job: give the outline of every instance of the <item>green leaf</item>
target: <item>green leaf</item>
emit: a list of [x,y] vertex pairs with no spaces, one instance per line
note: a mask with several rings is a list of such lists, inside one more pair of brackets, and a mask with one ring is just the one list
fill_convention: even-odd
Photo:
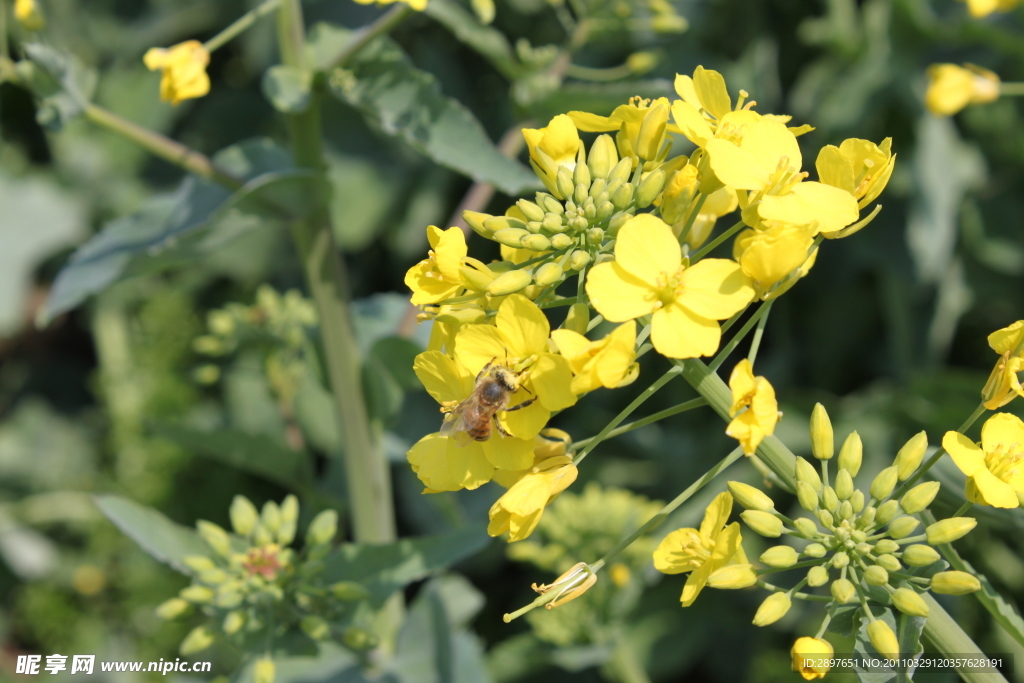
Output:
[[515,58],[513,50],[502,31],[483,25],[478,18],[452,0],[434,0],[428,3],[423,13],[446,27],[458,40],[486,58],[509,80],[514,80],[524,71]]
[[363,379],[367,402],[371,415],[384,421],[396,415],[401,408],[405,391],[415,390],[421,386],[412,369],[416,355],[422,351],[421,347],[406,339],[392,336],[380,339],[375,343],[367,357],[363,369]]
[[257,435],[231,430],[202,431],[171,424],[155,424],[151,429],[157,435],[174,442],[192,452],[211,458],[240,470],[266,479],[294,491],[301,491],[311,485],[313,477],[312,463],[308,454],[294,451],[264,435]]
[[[897,636],[901,656],[913,657],[915,662],[907,667],[898,667],[894,670],[887,667],[882,670],[865,671],[855,667],[858,679],[863,683],[883,683],[897,678],[901,681],[908,681],[913,675],[916,665],[916,660],[923,651],[921,637],[927,618],[921,617],[913,617],[897,612],[895,618],[889,608],[880,611],[876,607],[873,611],[876,617],[887,623]],[[868,619],[864,618],[860,627],[856,633],[854,652],[862,658],[877,658],[881,656],[871,644],[867,634]]]
[[214,157],[214,163],[229,173],[249,181],[234,194],[219,186],[196,177],[187,177],[174,195],[155,198],[137,213],[111,221],[101,232],[77,249],[55,280],[42,316],[42,323],[80,304],[88,297],[123,279],[177,265],[189,265],[204,254],[221,248],[224,244],[264,223],[270,211],[277,219],[287,215],[301,215],[311,204],[308,199],[310,187],[320,188],[312,171],[293,169],[288,154],[265,139],[246,142],[227,148]]
[[[400,48],[388,38],[378,38],[365,47],[346,66],[330,73],[329,88],[334,95],[358,109],[386,133],[399,137],[437,163],[468,176],[476,181],[492,184],[507,194],[514,195],[539,187],[538,181],[528,169],[518,162],[505,156],[497,149],[478,120],[461,103],[444,95],[435,77],[414,67]],[[322,24],[314,28],[311,38],[313,54],[328,52],[315,44],[322,41],[336,43],[346,39],[341,29]]]
[[36,118],[40,125],[51,130],[58,130],[70,120],[80,115],[89,102],[97,83],[97,73],[80,62],[76,57],[40,43],[28,43],[23,48],[30,61],[19,62],[16,67],[19,79],[39,101]]
[[386,545],[344,544],[328,558],[324,578],[329,583],[342,580],[355,581],[364,585],[370,591],[372,603],[381,605],[393,593],[409,583],[423,579],[454,563],[471,555],[485,545],[489,540],[481,526],[472,525],[441,535],[405,539]]
[[277,110],[283,113],[292,114],[300,113],[308,109],[311,100],[312,72],[297,68],[283,65],[276,65],[266,71],[262,80],[262,89],[265,96]]
[[102,513],[124,533],[155,559],[188,576],[192,571],[181,561],[186,557],[196,555],[209,556],[212,551],[195,531],[171,521],[155,509],[136,503],[123,497],[112,495],[101,495],[94,498],[95,503]]

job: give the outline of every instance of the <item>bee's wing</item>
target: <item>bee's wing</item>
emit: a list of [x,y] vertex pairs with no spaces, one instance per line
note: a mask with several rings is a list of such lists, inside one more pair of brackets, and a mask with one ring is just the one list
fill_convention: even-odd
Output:
[[468,432],[468,427],[465,421],[465,413],[469,403],[467,399],[450,411],[446,416],[440,430],[441,436],[448,436],[454,438],[456,445],[464,447],[473,441],[473,437]]

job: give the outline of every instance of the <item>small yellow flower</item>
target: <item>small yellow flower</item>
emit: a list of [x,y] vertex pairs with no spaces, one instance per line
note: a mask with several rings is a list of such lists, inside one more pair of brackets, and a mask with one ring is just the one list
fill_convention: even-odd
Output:
[[798,672],[806,680],[814,680],[824,677],[830,668],[827,664],[821,665],[821,660],[827,660],[833,657],[834,651],[830,643],[823,639],[807,637],[802,637],[797,639],[791,650],[792,664],[794,671]]
[[661,542],[653,555],[654,565],[657,570],[666,574],[691,572],[682,591],[681,600],[684,607],[692,604],[706,584],[711,573],[735,560],[739,565],[747,562],[740,545],[741,541],[740,526],[738,522],[727,524],[732,508],[733,500],[731,494],[724,492],[717,496],[707,508],[699,529],[683,528],[670,533]]
[[455,297],[464,286],[459,270],[467,256],[468,251],[464,233],[457,227],[442,230],[434,226],[428,226],[427,235],[431,250],[428,257],[409,269],[405,276],[405,284],[413,293],[411,300],[412,305],[422,305],[434,303]]
[[508,432],[521,439],[532,439],[546,424],[552,411],[562,410],[575,404],[576,396],[571,390],[572,370],[568,360],[549,351],[548,344],[550,325],[542,310],[524,296],[513,293],[500,304],[494,325],[464,325],[457,334],[455,344],[455,359],[475,376],[487,363],[494,361],[529,372],[523,386],[527,389],[513,399],[513,406],[531,398],[537,398],[530,406],[500,415],[499,419]]
[[639,369],[635,361],[636,326],[634,321],[628,321],[618,327],[601,340],[591,341],[579,333],[565,329],[553,330],[551,336],[561,354],[568,359],[575,375],[570,388],[573,393],[579,395],[601,387],[615,388],[627,385],[636,379]]
[[597,576],[586,563],[579,562],[561,575],[551,584],[532,584],[531,588],[538,593],[545,594],[557,591],[555,598],[545,604],[545,609],[551,609],[573,600],[580,596],[596,583]]
[[168,48],[152,48],[145,53],[144,62],[148,69],[162,71],[160,90],[160,98],[176,106],[183,100],[202,97],[210,91],[210,81],[206,71],[211,56],[200,41],[190,40]]
[[730,377],[729,384],[734,400],[729,412],[732,419],[726,430],[726,434],[740,442],[746,455],[753,455],[763,438],[773,433],[780,415],[774,389],[765,377],[753,375],[752,365],[748,359],[744,359],[735,366]]
[[688,358],[712,355],[718,348],[721,336],[719,321],[727,319],[749,303],[754,293],[750,280],[733,260],[705,258],[689,268],[683,263],[680,245],[667,224],[651,214],[642,214],[629,219],[620,230],[615,244],[615,262],[597,264],[588,273],[586,290],[595,309],[609,321],[622,323],[652,313],[652,343],[659,353],[672,358]]
[[545,507],[549,504],[577,478],[577,469],[568,456],[557,456],[543,461],[512,486],[494,503],[489,512],[490,521],[486,532],[491,536],[499,536],[508,531],[510,542],[522,540],[528,537],[536,527],[542,517]]
[[968,477],[965,492],[968,501],[1003,508],[1015,508],[1019,506],[1018,493],[1024,493],[1024,467],[1021,463],[1024,458],[1024,423],[1016,416],[1005,413],[998,413],[987,420],[982,429],[980,446],[958,432],[948,431],[943,439],[943,446],[958,467]]
[[844,141],[839,147],[828,145],[821,149],[816,160],[816,168],[821,182],[847,191],[858,200],[858,206],[861,210],[876,199],[888,183],[894,167],[896,156],[891,153],[891,138],[885,138],[879,146],[867,140],[851,138]]
[[522,130],[529,152],[531,165],[548,190],[557,197],[561,197],[556,185],[557,170],[564,165],[570,171],[574,171],[578,156],[583,147],[576,126],[569,116],[563,114],[554,117],[545,128]]
[[423,11],[427,8],[428,0],[355,0],[357,3],[367,5],[371,4],[386,5],[393,4],[396,2],[402,2],[406,4],[411,8],[417,11]]
[[15,0],[14,9],[14,15],[16,19],[25,30],[34,32],[41,31],[45,26],[45,20],[36,0]]
[[678,128],[668,123],[670,115],[670,105],[667,98],[659,98],[653,101],[635,97],[626,104],[616,107],[608,117],[580,111],[571,111],[568,115],[579,130],[586,132],[606,132],[617,131],[616,142],[620,158],[632,157],[635,165],[637,157],[646,160],[662,159],[668,150],[665,144],[666,132],[678,132]]
[[[747,229],[738,235],[733,246],[733,256],[739,263],[745,274],[751,278],[759,299],[772,299],[781,295],[807,274],[816,261],[817,249],[808,254],[814,242],[815,227],[811,226],[802,226],[779,222],[761,230]],[[777,289],[776,285],[791,275],[793,276]]]
[[1006,12],[1013,9],[1019,4],[1020,0],[960,0],[967,3],[969,13],[975,18],[983,18],[995,12]]
[[926,107],[934,114],[940,116],[952,116],[969,105],[987,103],[998,99],[1000,92],[1000,79],[995,73],[970,64],[963,67],[952,64],[934,64],[927,71],[929,82],[925,98]]
[[985,408],[995,410],[1007,404],[1016,396],[1024,396],[1024,388],[1022,388],[1017,373],[1024,371],[1024,350],[1016,351],[1024,338],[1024,321],[1018,321],[989,335],[988,340],[990,347],[1001,355],[982,391]]

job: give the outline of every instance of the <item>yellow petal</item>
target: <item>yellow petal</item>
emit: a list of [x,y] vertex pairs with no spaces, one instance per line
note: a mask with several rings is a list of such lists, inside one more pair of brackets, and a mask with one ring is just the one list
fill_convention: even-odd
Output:
[[705,69],[701,66],[697,66],[694,72],[693,82],[696,93],[704,109],[719,120],[732,109],[731,100],[728,93],[724,79],[719,72],[713,70]]
[[145,54],[143,58],[144,63],[147,68],[152,71],[164,68],[168,62],[169,51],[164,48],[150,48]]
[[989,335],[987,339],[988,343],[993,350],[1000,354],[1011,352],[1016,348],[1024,335],[1024,320],[1016,322]]
[[768,183],[770,172],[775,170],[762,167],[754,155],[730,142],[720,139],[711,139],[705,146],[708,156],[708,161],[716,177],[724,184],[736,190],[763,190]]
[[763,119],[745,127],[740,147],[744,151],[749,153],[756,159],[759,166],[771,173],[780,167],[798,170],[802,167],[802,157],[796,137],[783,123],[773,120]]
[[456,336],[455,347],[455,356],[457,360],[468,372],[474,376],[488,363],[495,359],[503,361],[507,352],[507,343],[505,338],[497,328],[490,325],[476,324],[461,326]]
[[999,445],[1009,448],[1013,443],[1024,447],[1024,423],[1017,416],[1007,413],[997,413],[987,420],[981,430],[982,449],[986,452],[994,451]]
[[539,403],[549,410],[555,411],[564,409],[576,404],[576,397],[570,390],[569,386],[572,380],[572,372],[568,361],[563,357],[544,352],[530,368],[530,380],[533,389],[536,393]]
[[717,322],[700,316],[677,304],[673,303],[654,312],[652,319],[652,331],[651,338],[654,348],[663,355],[670,358],[692,358],[713,355],[718,348],[721,337],[721,329]]
[[620,126],[620,122],[613,120],[612,118],[581,111],[571,111],[567,114],[578,130],[585,132],[602,132],[617,131]]
[[853,167],[845,155],[841,152],[839,147],[832,145],[827,145],[820,150],[815,163],[820,182],[839,188],[852,194],[855,189]]
[[579,372],[588,359],[590,355],[586,353],[592,343],[584,336],[574,331],[566,329],[559,329],[551,331],[551,336],[560,354],[570,361],[574,372]]
[[694,569],[692,555],[679,550],[699,541],[697,530],[690,528],[682,528],[674,531],[665,536],[659,544],[653,554],[653,562],[657,571],[666,574],[678,574]]
[[527,516],[511,515],[509,522],[509,542],[513,542],[523,540],[531,534],[539,522],[545,510],[542,508]]
[[491,438],[481,443],[483,452],[488,462],[495,468],[503,470],[523,470],[532,466],[534,458],[533,451],[533,440],[504,437],[494,431]]
[[642,280],[652,287],[656,286],[657,279],[662,273],[672,275],[679,269],[681,262],[681,248],[670,227],[659,218],[648,212],[629,219],[621,228],[617,236],[615,247],[615,262],[630,274]]
[[471,442],[464,446],[457,445],[453,439],[435,433],[425,437],[412,447],[407,456],[409,462],[421,482],[433,491],[454,491],[462,488],[474,489],[489,481],[494,469],[485,456],[481,445],[477,442]]
[[745,406],[749,404],[755,389],[755,384],[752,366],[748,359],[743,359],[734,366],[728,383],[732,393],[733,401],[729,414],[734,415]]
[[747,305],[753,298],[754,292],[750,279],[736,262],[728,259],[705,258],[683,272],[681,279],[682,293],[677,299],[677,303],[701,317],[716,320],[727,319]]
[[551,478],[545,474],[531,474],[526,476],[510,488],[498,501],[501,507],[514,515],[525,516],[530,515],[546,506],[551,493]]
[[985,460],[984,453],[981,448],[962,434],[952,431],[947,431],[942,440],[943,447],[960,470],[967,476],[971,476],[980,470],[985,469]]
[[851,194],[838,188],[815,182],[803,182],[796,185],[788,194],[764,196],[757,210],[762,219],[781,221],[799,225],[807,225],[817,222],[821,233],[836,232],[856,221],[860,217],[857,202]]
[[705,562],[702,566],[695,570],[688,576],[680,598],[683,607],[688,607],[695,601],[699,594],[706,585],[712,570],[712,565]]
[[676,92],[685,102],[698,109],[702,106],[696,91],[693,79],[689,76],[677,74],[674,83],[674,88]]
[[[506,431],[519,439],[532,439],[544,428],[550,418],[551,412],[537,400],[527,407],[511,412],[503,412],[499,414],[499,419]],[[513,405],[517,405],[530,397],[524,394],[521,399],[517,398]]]
[[461,284],[453,283],[437,277],[434,265],[430,260],[423,260],[408,270],[403,281],[413,294],[409,301],[416,306],[440,302],[455,296],[461,288]]
[[998,508],[1015,508],[1019,506],[1019,502],[1016,493],[1011,485],[999,479],[988,470],[981,468],[970,478],[979,493],[983,503]]
[[609,322],[624,322],[653,312],[658,299],[655,290],[644,281],[632,275],[616,262],[598,264],[587,272],[586,291],[594,308]]
[[467,397],[472,388],[468,373],[461,372],[453,360],[439,351],[426,351],[416,356],[413,367],[415,374],[429,394],[439,403],[454,401],[460,401]]
[[722,530],[725,526],[732,510],[733,504],[733,499],[732,494],[726,491],[718,494],[706,508],[704,517],[699,529],[701,535],[710,538],[715,538]]
[[709,124],[694,106],[682,100],[676,100],[672,106],[672,115],[675,122],[685,137],[695,144],[702,147],[714,136],[714,132]]
[[520,294],[514,294],[507,297],[500,307],[496,319],[497,328],[507,343],[507,352],[510,357],[523,359],[535,353],[542,352],[546,347],[550,326],[543,312],[536,304]]
[[434,248],[438,269],[445,278],[451,281],[458,282],[460,278],[459,269],[467,255],[467,247],[464,233],[458,227],[453,227],[444,231]]

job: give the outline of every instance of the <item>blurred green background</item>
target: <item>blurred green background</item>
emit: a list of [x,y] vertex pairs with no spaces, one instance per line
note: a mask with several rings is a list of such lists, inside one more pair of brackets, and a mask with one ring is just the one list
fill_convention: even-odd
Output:
[[[1020,107],[1012,98],[967,110],[954,119],[937,119],[923,110],[924,71],[933,61],[974,62],[1010,81],[1024,79],[1024,16],[1013,13],[972,21],[961,3],[943,0],[681,0],[672,6],[690,25],[683,33],[658,33],[645,23],[650,3],[594,3],[611,17],[631,16],[592,39],[572,60],[583,67],[616,67],[640,50],[657,56],[653,70],[611,83],[549,79],[543,48],[565,40],[556,9],[543,0],[498,0],[494,27],[516,45],[513,68],[498,68],[429,16],[414,16],[392,34],[414,63],[474,114],[494,141],[521,124],[543,126],[552,115],[579,108],[604,114],[631,95],[672,96],[672,77],[700,65],[722,71],[732,93],[746,88],[762,112],[788,113],[818,129],[802,138],[808,168],[818,147],[851,137],[892,140],[898,160],[878,219],[854,238],[826,244],[811,275],[775,305],[757,367],[776,386],[784,416],[777,434],[799,454],[808,452],[807,419],[816,400],[829,408],[839,440],[856,428],[865,442],[865,483],[913,433],[925,428],[933,445],[971,413],[994,359],[985,335],[1024,316],[1024,152]],[[193,348],[210,311],[234,302],[252,306],[263,283],[280,292],[303,288],[303,275],[287,234],[274,224],[258,228],[176,267],[126,280],[39,330],[33,324],[50,282],[73,248],[111,221],[176,190],[182,171],[79,119],[54,132],[40,128],[31,96],[10,84],[0,86],[0,678],[12,679],[18,653],[95,653],[100,660],[172,658],[190,623],[161,623],[152,609],[184,585],[186,580],[147,556],[96,511],[90,496],[111,491],[155,507],[183,525],[202,518],[226,525],[228,505],[237,493],[260,503],[298,492],[306,512],[345,505],[336,434],[322,396],[305,386],[287,407],[267,383],[266,358],[286,348],[278,338],[258,339],[214,360]],[[654,573],[647,547],[628,559],[629,570],[570,606],[505,625],[500,616],[532,600],[528,584],[553,579],[565,560],[593,561],[644,518],[644,501],[609,489],[625,489],[651,500],[669,500],[732,448],[721,423],[698,410],[603,443],[529,544],[510,552],[500,539],[454,569],[482,594],[469,611],[493,681],[794,681],[787,654],[794,638],[816,632],[821,610],[800,603],[778,624],[758,630],[749,623],[763,593],[707,591],[686,611],[677,605],[683,579]],[[386,367],[369,390],[386,416],[401,535],[422,535],[482,521],[500,488],[425,496],[403,457],[410,445],[440,424],[436,404],[409,377],[409,358],[429,331],[410,324],[402,275],[426,252],[425,226],[446,226],[472,181],[432,161],[336,99],[324,108],[336,236],[349,268],[361,341]],[[44,0],[48,41],[100,71],[96,102],[208,154],[250,137],[286,138],[282,118],[261,93],[261,75],[277,61],[273,22],[262,23],[212,56],[210,96],[173,108],[157,100],[158,78],[141,64],[146,48],[210,37],[250,7],[243,0]],[[990,515],[961,550],[1011,600],[1024,601],[1023,512]],[[579,439],[595,433],[666,367],[650,354],[634,386],[589,397],[552,423]],[[970,597],[943,602],[987,652],[1024,653]],[[360,27],[382,12],[344,0],[309,0],[306,20]],[[695,524],[720,485],[709,486],[655,534]],[[957,472],[941,467],[936,476],[950,482],[936,506],[952,511],[964,500]],[[692,397],[681,381],[663,389],[643,410],[653,412]],[[485,260],[498,256],[493,245],[473,236],[469,252]],[[758,472],[741,463],[728,476],[758,483]],[[229,673],[230,654],[214,653],[215,673]],[[488,207],[497,215],[514,199],[498,193]],[[286,472],[292,467],[309,474],[300,491]],[[756,556],[762,539],[752,537],[746,551]],[[1014,679],[1024,680],[1023,656]]]

